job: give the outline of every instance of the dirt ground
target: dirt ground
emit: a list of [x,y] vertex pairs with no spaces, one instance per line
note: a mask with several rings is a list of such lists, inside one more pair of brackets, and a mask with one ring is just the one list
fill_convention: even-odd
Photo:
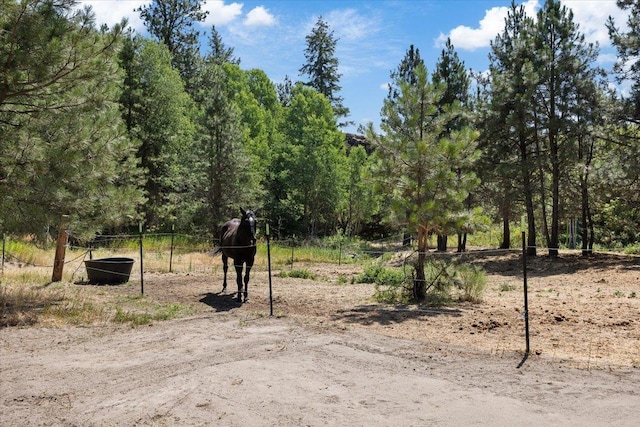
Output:
[[[542,256],[528,260],[528,291],[531,353],[522,366],[525,344],[521,259],[518,253],[498,255],[482,251],[464,255],[464,261],[482,265],[490,278],[481,304],[461,303],[445,307],[389,306],[373,302],[374,285],[350,283],[362,268],[352,265],[295,264],[296,269],[306,268],[317,276],[315,280],[273,277],[273,316],[270,316],[268,275],[264,268],[255,268],[250,285],[250,303],[237,304],[231,292],[220,294],[221,274],[144,274],[145,298],[164,303],[179,303],[192,307],[192,316],[133,328],[124,326],[7,328],[0,330],[0,426],[72,425],[77,426],[164,425],[284,426],[353,425],[525,425],[636,426],[640,415],[640,258],[598,253],[589,260],[566,252],[556,261]],[[118,286],[83,286],[88,292],[136,295],[140,289],[134,282]]]

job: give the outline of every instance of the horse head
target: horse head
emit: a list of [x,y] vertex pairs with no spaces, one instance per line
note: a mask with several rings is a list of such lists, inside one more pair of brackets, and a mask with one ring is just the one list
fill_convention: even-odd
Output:
[[257,241],[256,237],[257,221],[255,213],[251,210],[245,210],[240,206],[240,210],[242,214],[240,225],[240,227],[244,229],[249,231],[251,236],[251,244],[255,246]]

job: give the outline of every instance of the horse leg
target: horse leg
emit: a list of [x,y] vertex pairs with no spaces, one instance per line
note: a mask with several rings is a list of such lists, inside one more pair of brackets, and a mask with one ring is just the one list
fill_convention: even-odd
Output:
[[223,268],[224,277],[223,282],[223,288],[221,292],[225,292],[227,287],[227,280],[228,262],[228,258],[226,255],[222,254]]
[[247,263],[246,268],[244,279],[244,298],[245,302],[248,301],[248,285],[250,278],[250,273],[252,266]]
[[242,275],[243,264],[236,264],[235,267],[237,275],[237,283],[238,289],[237,300],[238,302],[242,302],[242,292],[243,288]]

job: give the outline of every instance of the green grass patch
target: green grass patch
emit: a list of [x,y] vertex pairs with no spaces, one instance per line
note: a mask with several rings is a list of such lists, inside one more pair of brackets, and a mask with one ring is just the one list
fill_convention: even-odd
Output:
[[178,304],[164,304],[158,305],[150,303],[144,304],[144,308],[138,308],[134,310],[127,310],[119,306],[116,307],[113,321],[117,323],[130,324],[131,327],[134,327],[151,324],[155,321],[163,321],[186,316],[192,314],[192,310],[185,306]]
[[278,277],[285,278],[289,277],[290,278],[297,278],[314,280],[318,277],[307,269],[295,269],[290,271],[282,270],[278,275]]

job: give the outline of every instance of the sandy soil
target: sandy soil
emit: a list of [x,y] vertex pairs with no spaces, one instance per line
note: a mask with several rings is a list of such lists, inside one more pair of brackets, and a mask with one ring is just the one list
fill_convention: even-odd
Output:
[[[521,263],[518,254],[497,256],[481,252],[464,256],[466,261],[482,265],[490,275],[483,303],[454,305],[440,308],[386,306],[372,302],[373,285],[350,283],[361,268],[348,265],[296,265],[295,269],[306,268],[319,276],[314,280],[273,277],[274,316],[269,316],[268,277],[263,268],[254,270],[250,287],[250,302],[239,306],[231,293],[219,294],[221,277],[202,274],[145,274],[145,299],[191,305],[193,316],[134,328],[109,325],[80,328],[8,328],[0,330],[0,426],[73,425],[223,425],[227,426],[378,425],[526,425],[635,426],[640,418],[640,258],[600,254],[589,260],[567,253],[554,262],[542,256],[529,261],[528,278],[531,355],[519,369],[525,347]],[[134,294],[140,289],[136,284],[86,288],[88,292]]]

